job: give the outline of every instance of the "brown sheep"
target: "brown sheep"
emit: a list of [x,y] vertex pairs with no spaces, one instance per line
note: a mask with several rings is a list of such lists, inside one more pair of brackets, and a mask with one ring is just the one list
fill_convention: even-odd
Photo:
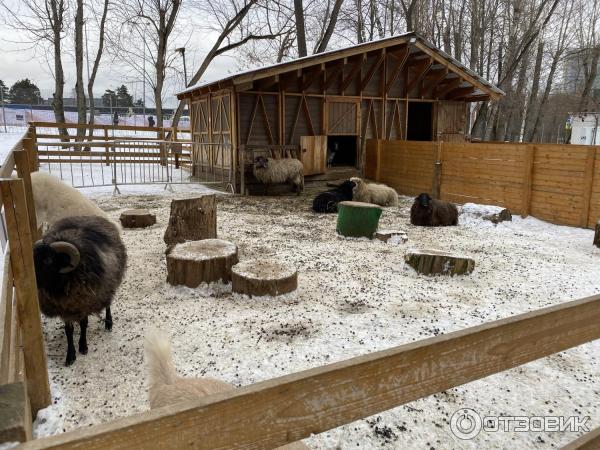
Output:
[[428,193],[421,193],[415,200],[411,208],[411,224],[419,226],[453,226],[458,225],[458,210],[454,204],[431,198]]

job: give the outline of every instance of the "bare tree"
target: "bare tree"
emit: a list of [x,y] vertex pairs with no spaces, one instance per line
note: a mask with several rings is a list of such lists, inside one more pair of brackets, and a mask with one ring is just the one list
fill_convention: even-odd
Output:
[[[99,40],[95,58],[89,78],[87,87],[89,102],[89,123],[90,125],[94,124],[95,109],[93,89],[98,70],[104,49],[105,35],[106,24],[109,5],[109,0],[102,0],[102,10],[98,27],[98,34]],[[90,126],[89,133],[89,137],[93,136],[93,130]]]
[[[76,74],[76,88],[75,86],[77,102],[78,124],[86,124],[86,101],[83,77],[84,55],[83,35],[84,21],[84,4],[83,0],[76,0],[76,12],[74,24],[75,38],[75,52]],[[78,128],[76,133],[79,141],[85,134],[85,128]]]
[[[67,25],[64,20],[67,16],[67,0],[21,0],[18,4],[19,8],[15,9],[13,4],[4,0],[0,0],[0,5],[6,13],[4,17],[5,24],[15,30],[27,36],[27,42],[46,57],[48,53],[46,48],[51,47],[52,58],[48,61],[53,73],[55,85],[52,104],[56,122],[65,123],[64,105],[63,98],[65,80],[62,59],[62,42],[65,36]],[[68,136],[68,130],[64,127],[59,130],[61,135]],[[25,12],[21,11],[20,7],[25,8]]]
[[305,28],[305,24],[303,2],[302,0],[294,0],[294,9],[296,24],[296,36],[298,51],[298,56],[301,57],[307,56],[306,35]]

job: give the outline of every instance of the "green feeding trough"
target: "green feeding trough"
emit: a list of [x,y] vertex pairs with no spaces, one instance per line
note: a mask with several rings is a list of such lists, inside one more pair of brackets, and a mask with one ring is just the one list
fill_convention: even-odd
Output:
[[347,237],[365,237],[372,239],[375,232],[377,231],[379,219],[382,213],[382,208],[377,205],[369,203],[350,201],[339,202],[338,207],[337,232],[341,235]]

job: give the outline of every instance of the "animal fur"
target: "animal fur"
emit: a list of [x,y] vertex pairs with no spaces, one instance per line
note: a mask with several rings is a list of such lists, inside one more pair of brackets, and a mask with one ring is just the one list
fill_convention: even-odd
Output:
[[398,195],[394,189],[386,185],[382,184],[368,183],[362,179],[357,177],[354,177],[349,180],[357,184],[353,191],[353,200],[356,201],[376,204],[382,206],[398,206]]
[[[59,179],[47,173],[37,171],[31,174],[31,178],[35,209],[38,227],[45,223],[49,226],[66,217],[77,216],[99,216],[111,221],[107,214],[94,203],[83,195],[76,189],[64,183]],[[120,232],[120,226],[114,222],[117,227]]]
[[303,191],[304,187],[303,164],[298,159],[292,158],[275,159],[260,156],[255,159],[253,170],[254,176],[263,184],[291,183],[295,191],[299,193]]
[[416,197],[411,208],[411,224],[419,226],[454,226],[458,224],[458,210],[454,204],[431,198],[428,193],[423,193]]
[[312,209],[316,212],[321,213],[333,213],[337,212],[337,206],[340,201],[349,201],[353,199],[353,190],[356,185],[353,181],[346,180],[336,188],[328,191],[323,192],[317,195],[313,201]]
[[[96,216],[74,216],[57,221],[34,246],[34,261],[40,308],[45,315],[51,317],[59,316],[64,321],[68,344],[66,365],[75,362],[76,356],[73,340],[73,322],[78,321],[81,329],[79,348],[80,353],[87,353],[86,329],[88,315],[106,310],[106,330],[112,329],[111,303],[115,293],[123,278],[127,259],[126,250],[116,226],[105,218]],[[77,257],[53,246],[59,243],[66,243],[76,249]]]
[[[186,378],[178,376],[172,358],[172,351],[170,338],[164,331],[157,329],[151,329],[145,335],[145,357],[148,370],[149,398],[150,405],[152,409],[200,398],[210,395],[234,390],[235,386],[214,378]],[[291,450],[305,450],[310,448],[301,442],[295,442],[278,448],[280,449]]]

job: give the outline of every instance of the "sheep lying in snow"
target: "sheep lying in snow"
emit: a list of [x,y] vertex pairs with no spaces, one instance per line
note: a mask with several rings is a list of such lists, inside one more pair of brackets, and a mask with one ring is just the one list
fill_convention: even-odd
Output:
[[419,226],[452,226],[458,224],[458,211],[455,205],[444,201],[432,199],[427,193],[421,193],[415,200],[411,208],[411,224]]
[[356,201],[376,204],[382,206],[398,206],[398,196],[395,190],[392,188],[383,184],[368,183],[362,179],[357,177],[354,177],[349,180],[357,184],[353,191],[353,200]]
[[34,244],[34,261],[40,308],[45,315],[51,317],[60,316],[64,322],[68,344],[66,366],[71,364],[77,359],[73,339],[73,321],[78,321],[80,325],[79,353],[87,354],[86,330],[88,322],[88,315],[106,310],[105,329],[112,330],[111,303],[116,290],[121,283],[125,270],[127,255],[118,230],[113,223],[104,218],[95,216],[75,216],[60,220],[51,227],[41,240]]
[[[74,216],[98,216],[110,220],[107,214],[94,203],[83,195],[76,189],[64,183],[59,179],[47,173],[41,172],[32,172],[31,178],[35,209],[38,226],[47,223],[49,227],[62,218]],[[119,231],[120,227],[115,223]]]
[[333,213],[337,212],[337,204],[342,201],[349,201],[353,199],[353,190],[356,185],[353,181],[346,180],[337,187],[335,189],[323,192],[317,195],[313,201],[312,209],[316,212],[321,213]]
[[[212,378],[184,378],[177,375],[173,362],[170,338],[165,332],[157,329],[152,329],[145,335],[145,355],[149,378],[149,402],[152,409],[187,401],[191,399],[199,399],[208,395],[235,390],[234,386],[220,380]],[[292,450],[304,450],[310,448],[301,442],[296,442],[279,447],[279,449]]]
[[294,158],[289,158],[277,159],[260,156],[255,158],[255,162],[253,168],[253,175],[263,184],[274,184],[291,182],[296,192],[299,193],[303,191],[304,187],[303,166],[302,162]]

